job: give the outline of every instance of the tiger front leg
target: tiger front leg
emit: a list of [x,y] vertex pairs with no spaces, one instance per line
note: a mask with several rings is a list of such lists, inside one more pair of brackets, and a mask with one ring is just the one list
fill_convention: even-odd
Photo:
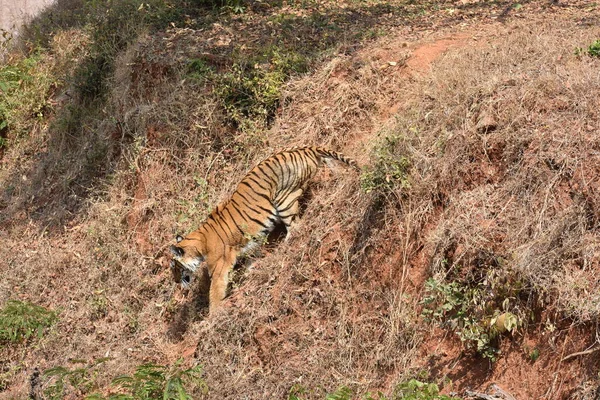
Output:
[[227,257],[218,261],[212,274],[209,292],[209,314],[213,314],[219,307],[222,301],[226,297],[229,278],[229,274],[235,263],[235,252],[230,251]]

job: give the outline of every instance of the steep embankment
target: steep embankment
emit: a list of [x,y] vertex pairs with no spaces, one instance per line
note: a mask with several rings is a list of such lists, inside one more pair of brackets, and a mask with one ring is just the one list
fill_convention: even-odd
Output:
[[[359,395],[380,390],[395,399],[410,378],[431,382],[462,397],[487,391],[492,382],[517,398],[591,398],[598,383],[595,353],[575,354],[594,346],[593,323],[597,317],[598,225],[600,202],[597,198],[600,62],[585,51],[597,36],[597,9],[586,4],[557,7],[540,3],[491,7],[477,3],[417,6],[395,3],[350,3],[281,7],[263,2],[237,16],[203,11],[198,16],[153,4],[99,15],[70,5],[66,10],[88,22],[62,29],[46,43],[47,51],[14,61],[17,73],[27,77],[4,90],[3,105],[22,104],[2,114],[10,124],[2,157],[1,191],[0,305],[12,298],[58,310],[58,321],[40,338],[18,343],[3,342],[2,397],[23,398],[33,384],[35,393],[56,388],[57,378],[31,378],[35,371],[63,365],[73,371],[79,358],[87,362],[83,380],[66,385],[62,396],[76,399],[93,392],[116,393],[109,380],[147,362],[173,366],[182,357],[182,367],[203,364],[208,396],[199,385],[191,389],[194,398],[321,398],[345,385]],[[222,310],[208,319],[202,291],[183,292],[170,279],[166,249],[176,234],[192,231],[218,202],[226,197],[252,165],[280,148],[317,143],[356,158],[364,168],[361,174],[343,168],[325,169],[311,185],[300,221],[288,241],[270,244],[252,259],[252,267],[240,266]],[[133,13],[147,29],[140,32],[120,16]],[[114,69],[99,62],[113,57]]]

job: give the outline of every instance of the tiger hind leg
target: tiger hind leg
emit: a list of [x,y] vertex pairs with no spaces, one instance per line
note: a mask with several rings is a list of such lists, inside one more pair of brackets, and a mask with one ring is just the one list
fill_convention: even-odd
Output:
[[302,189],[298,189],[290,194],[282,203],[277,209],[279,217],[284,224],[286,228],[286,235],[285,240],[288,241],[292,228],[292,226],[298,214],[299,210],[299,199],[303,192]]

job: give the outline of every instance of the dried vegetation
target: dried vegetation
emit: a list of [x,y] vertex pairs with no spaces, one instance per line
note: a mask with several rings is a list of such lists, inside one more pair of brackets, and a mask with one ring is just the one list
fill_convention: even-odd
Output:
[[[100,371],[88,389],[110,392],[109,381],[119,374],[131,374],[141,363],[174,364],[182,357],[184,369],[202,363],[210,398],[285,398],[294,390],[306,398],[320,398],[344,385],[361,394],[379,389],[387,393],[436,362],[423,353],[433,326],[421,316],[424,282],[432,275],[440,285],[458,284],[476,305],[468,307],[470,324],[484,330],[466,341],[466,348],[488,331],[490,319],[509,312],[520,319],[514,344],[543,324],[576,323],[588,327],[598,316],[598,228],[600,212],[598,155],[600,60],[574,51],[595,41],[597,32],[584,24],[551,14],[556,20],[496,24],[472,41],[472,34],[458,35],[450,41],[459,48],[446,51],[434,64],[412,65],[410,56],[428,46],[391,36],[375,39],[379,31],[412,20],[415,28],[432,22],[417,18],[411,5],[390,4],[337,7],[318,2],[312,7],[260,5],[239,16],[214,14],[186,15],[180,26],[166,28],[170,11],[153,14],[145,30],[126,30],[127,38],[110,50],[86,45],[99,38],[80,26],[59,34],[40,57],[43,70],[57,68],[62,79],[52,85],[51,107],[24,136],[8,136],[1,162],[0,300],[23,299],[58,311],[58,321],[41,340],[0,350],[9,362],[0,370],[3,393],[10,398],[28,393],[32,370],[71,365],[73,359],[86,359]],[[326,169],[310,187],[301,219],[288,241],[267,246],[238,272],[223,310],[208,320],[202,290],[184,294],[171,281],[165,249],[176,233],[192,231],[254,164],[277,149],[306,144],[329,146],[359,160],[366,168],[361,176],[343,168]],[[82,76],[97,81],[103,96],[77,91]],[[116,63],[104,70],[90,70],[89,59],[112,56]],[[578,367],[588,387],[594,384],[594,363]],[[582,382],[550,387],[559,399]],[[457,375],[458,388],[485,384],[485,378],[469,382]],[[557,351],[551,347],[540,358],[551,367]],[[431,370],[431,380],[445,384],[441,368]],[[353,35],[339,33],[361,20]],[[77,9],[73,1],[62,4],[70,13]],[[485,345],[502,348],[497,337]],[[467,18],[474,10],[459,10]],[[438,23],[452,24],[445,15]],[[264,48],[257,41],[270,38]],[[435,50],[433,58],[450,45]]]

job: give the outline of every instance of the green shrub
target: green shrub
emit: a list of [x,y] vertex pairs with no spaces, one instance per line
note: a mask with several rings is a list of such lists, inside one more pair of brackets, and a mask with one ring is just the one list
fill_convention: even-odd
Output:
[[600,57],[600,39],[599,39],[590,44],[587,49],[584,50],[584,49],[580,47],[576,47],[575,51],[575,55],[578,56],[582,56],[584,53],[591,57]]
[[421,400],[459,400],[458,398],[440,394],[438,386],[432,383],[425,383],[414,379],[412,379],[407,382],[399,384],[395,389],[392,399]]
[[308,65],[307,59],[299,54],[291,52],[283,52],[276,48],[271,48],[266,51],[264,55],[245,62],[234,64],[230,71],[222,75],[215,91],[221,101],[230,122],[235,126],[244,130],[263,127],[273,119],[279,104],[283,84],[295,73],[302,73],[307,71]]
[[[112,395],[107,399],[113,400],[151,400],[155,399],[172,400],[192,400],[193,398],[188,392],[188,390],[199,391],[205,393],[209,390],[202,376],[202,368],[200,365],[187,369],[181,369],[180,367],[182,360],[180,359],[171,367],[156,365],[151,363],[142,365],[137,367],[136,372],[132,375],[125,375],[118,377],[113,380],[112,385],[120,387],[123,393]],[[99,395],[88,396],[88,399],[106,399],[106,398]]]
[[411,165],[410,159],[404,155],[398,154],[402,152],[398,150],[402,137],[392,135],[390,136],[385,136],[382,141],[374,147],[372,155],[372,163],[364,168],[360,178],[362,190],[368,193],[372,191],[381,191],[385,192],[397,188],[405,188],[410,187],[410,182],[409,177]]
[[600,57],[600,40],[597,40],[594,42],[588,47],[587,52],[589,56],[596,57]]
[[352,390],[345,386],[342,386],[337,390],[333,393],[326,395],[326,396],[325,400],[351,400],[352,398]]
[[[8,131],[13,131],[12,137],[17,137],[28,132],[36,122],[45,116],[50,108],[48,97],[55,85],[55,80],[48,71],[45,71],[41,62],[41,55],[37,52],[28,57],[0,66],[0,135],[5,136]],[[2,140],[0,147],[7,144]]]
[[511,297],[503,289],[503,284],[491,273],[488,280],[484,280],[485,284],[470,286],[468,284],[455,281],[446,283],[432,277],[425,282],[425,294],[421,302],[423,306],[422,315],[429,321],[443,322],[452,328],[468,348],[473,348],[485,358],[495,361],[498,355],[498,350],[495,346],[494,341],[501,332],[511,332],[516,329],[520,322],[518,317],[513,313],[508,311]]
[[102,358],[87,365],[85,361],[81,360],[73,360],[72,363],[84,365],[71,369],[61,366],[55,367],[44,371],[43,376],[49,378],[49,383],[44,392],[45,396],[50,400],[57,400],[64,399],[67,392],[74,392],[80,396],[87,393],[92,390],[97,388],[96,382],[99,372],[96,367],[111,359],[109,358]]
[[190,400],[194,398],[187,392],[198,393],[206,393],[208,389],[206,384],[202,377],[202,366],[197,366],[187,369],[181,369],[181,359],[171,366],[165,366],[149,363],[138,366],[133,375],[122,375],[112,380],[112,394],[107,397],[97,393],[85,395],[98,388],[97,379],[101,372],[98,367],[111,358],[101,358],[86,365],[85,361],[75,360],[71,362],[84,365],[72,369],[61,366],[45,370],[43,375],[49,379],[43,394],[50,400],[62,399],[71,394],[75,394],[79,398],[83,397],[87,400],[152,400],[156,399],[171,400]]
[[27,302],[23,302],[15,300],[9,300],[0,311],[0,342],[9,342],[14,343],[21,342],[30,338],[35,335],[40,338],[46,329],[53,325],[57,319],[56,313],[39,306]]

